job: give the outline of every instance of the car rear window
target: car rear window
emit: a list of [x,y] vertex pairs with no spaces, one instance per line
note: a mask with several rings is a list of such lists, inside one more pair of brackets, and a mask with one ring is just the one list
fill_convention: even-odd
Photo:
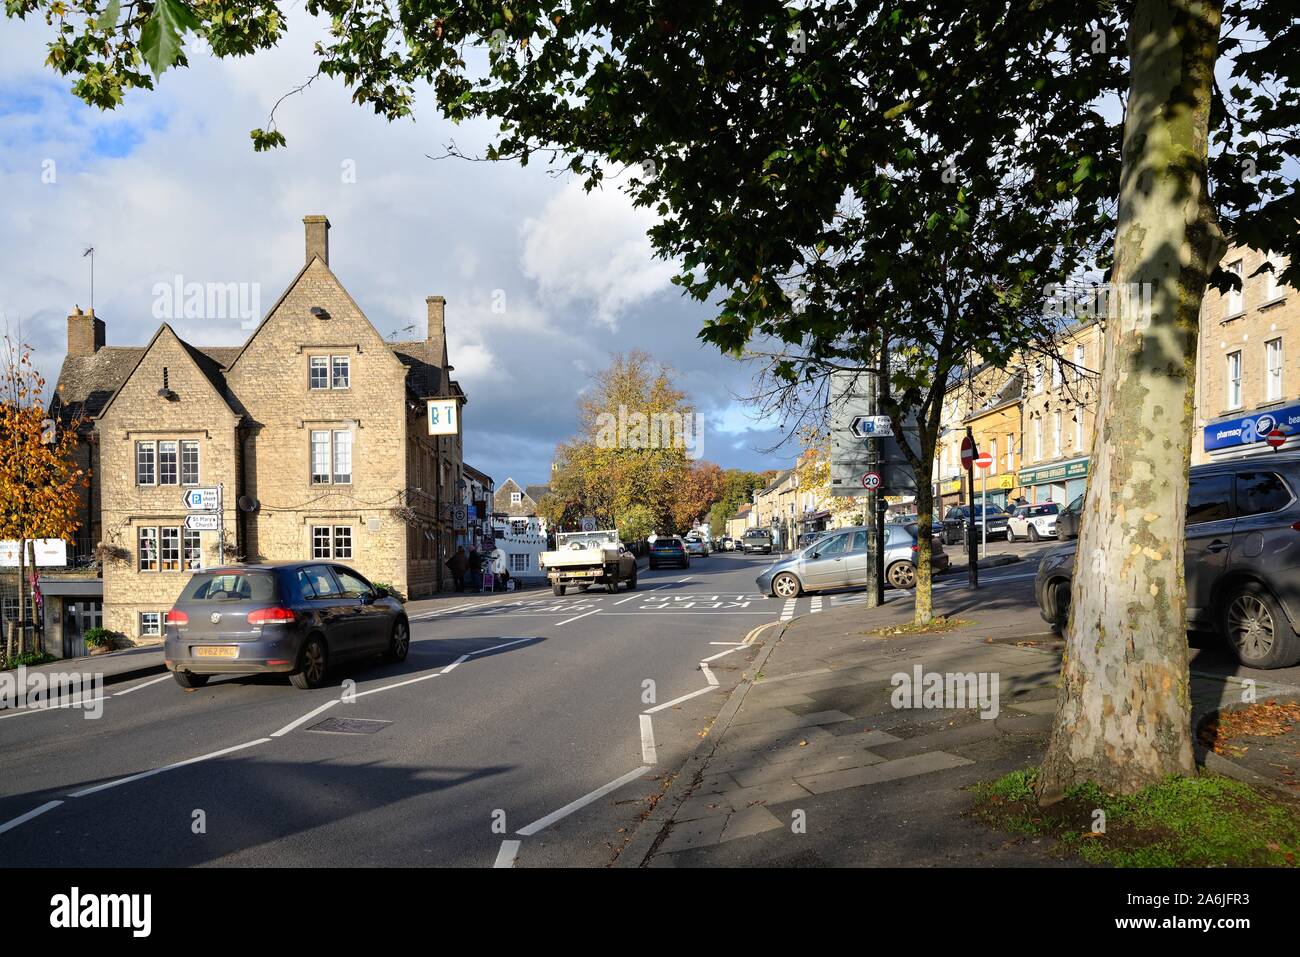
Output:
[[181,601],[192,602],[221,601],[273,601],[276,597],[275,575],[267,572],[222,572],[206,573],[200,572],[193,576],[181,596]]
[[651,544],[654,550],[677,550],[681,548],[681,546],[679,542],[668,540],[659,540]]
[[1286,506],[1291,500],[1292,496],[1287,486],[1277,474],[1270,472],[1240,472],[1236,477],[1237,510],[1239,517],[1276,511]]

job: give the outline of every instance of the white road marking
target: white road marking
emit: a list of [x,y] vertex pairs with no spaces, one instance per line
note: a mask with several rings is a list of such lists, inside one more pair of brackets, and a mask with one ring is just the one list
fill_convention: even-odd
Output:
[[640,714],[640,726],[642,753],[643,760],[648,764],[652,765],[657,763],[657,754],[654,736],[652,717],[648,714]]
[[517,840],[504,840],[501,845],[496,860],[494,864],[494,868],[513,868],[515,861],[521,842]]
[[634,595],[629,595],[629,596],[614,603],[615,605],[619,605],[632,600],[640,596]]
[[732,646],[743,645],[745,642],[730,642],[712,641],[708,644],[718,646]]
[[165,681],[171,678],[173,674],[169,673],[115,693],[114,696],[118,696],[125,695],[157,683]]
[[153,776],[158,774],[222,756],[271,741],[271,737],[266,737],[207,754],[199,756],[112,781],[73,793],[69,797],[78,798]]
[[420,682],[440,676],[442,671],[434,671],[434,672],[403,681],[356,693],[353,697],[358,698]]
[[787,599],[783,607],[780,621],[788,621],[792,619],[794,615],[797,602],[797,598]]
[[691,580],[693,576],[689,576],[680,580],[679,579],[679,583],[685,583],[691,581]]
[[811,613],[814,614],[821,612],[823,599],[819,596],[811,598]]
[[468,654],[463,654],[458,659],[442,669],[441,673],[446,674],[455,669],[460,664],[469,659],[470,655]]
[[710,686],[718,686],[719,684],[718,680],[706,662],[702,661],[700,664],[700,668]]
[[64,803],[62,800],[52,800],[10,821],[0,825],[0,835],[23,824],[30,820]]
[[531,836],[562,819],[572,813],[627,784],[651,770],[650,766],[643,766],[589,793],[554,812],[543,817],[516,832],[522,836]]
[[701,663],[702,664],[713,661],[732,653],[740,650],[745,646],[742,644],[733,647],[704,659]]
[[674,706],[690,699],[714,690],[713,686],[707,686],[700,689],[651,708],[648,709],[643,713],[649,715]]
[[272,738],[283,736],[319,714],[339,703],[339,699],[333,699],[299,718],[275,732],[271,733]]
[[498,645],[476,651],[470,653],[471,657],[484,654],[523,643],[536,640],[536,636],[527,636],[513,639]]
[[55,711],[67,708],[87,705],[107,700],[107,696],[91,698],[83,698],[79,695],[67,702],[48,705],[32,706],[9,713],[0,713],[0,720],[30,714]]
[[599,613],[602,609],[595,609],[595,610],[573,617],[557,623],[554,627],[559,627],[569,623],[594,614]]

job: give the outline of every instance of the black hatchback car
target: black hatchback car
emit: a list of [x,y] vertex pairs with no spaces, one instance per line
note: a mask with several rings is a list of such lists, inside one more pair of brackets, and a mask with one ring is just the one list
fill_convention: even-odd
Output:
[[676,537],[658,537],[650,544],[649,559],[649,567],[656,570],[666,564],[679,565],[683,568],[689,568],[689,555],[683,541]]
[[[1186,516],[1184,575],[1189,626],[1192,630],[1217,632],[1225,638],[1244,666],[1273,670],[1300,662],[1300,454],[1279,453],[1193,467],[1190,471]],[[1035,592],[1042,617],[1058,629],[1067,625],[1077,541],[1065,541],[1044,552],[1036,575]]]
[[383,655],[393,661],[404,661],[409,648],[409,622],[400,600],[344,565],[322,561],[250,564],[197,571],[165,619],[164,662],[182,688],[201,687],[214,674],[271,672],[288,674],[294,686],[305,690],[321,686],[329,667],[350,660]]

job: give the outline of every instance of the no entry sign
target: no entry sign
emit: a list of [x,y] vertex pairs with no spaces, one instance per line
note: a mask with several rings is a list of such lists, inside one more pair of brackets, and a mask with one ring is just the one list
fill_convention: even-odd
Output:
[[987,452],[982,452],[977,455],[974,464],[982,469],[988,469],[993,464],[993,457]]
[[962,441],[960,451],[960,455],[962,467],[968,471],[972,469],[973,462],[977,454],[974,442],[970,436],[965,436]]

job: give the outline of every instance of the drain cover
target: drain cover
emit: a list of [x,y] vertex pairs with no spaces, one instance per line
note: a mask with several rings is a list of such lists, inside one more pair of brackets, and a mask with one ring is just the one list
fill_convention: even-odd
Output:
[[375,734],[393,722],[384,720],[352,718],[329,718],[311,726],[307,730],[325,733],[352,734]]

